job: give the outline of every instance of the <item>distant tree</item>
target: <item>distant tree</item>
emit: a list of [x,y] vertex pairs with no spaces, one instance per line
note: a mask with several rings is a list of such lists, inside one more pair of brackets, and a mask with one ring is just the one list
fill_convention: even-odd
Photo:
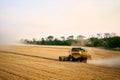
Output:
[[90,38],[87,45],[95,47],[102,46],[103,44],[103,40],[101,39],[95,38],[97,37],[94,37]]
[[33,38],[32,43],[35,44],[37,43],[35,38]]
[[63,35],[61,38],[64,42],[65,38]]
[[33,44],[33,41],[26,39],[25,39],[23,43],[28,44]]
[[97,36],[99,39],[102,38],[102,34],[101,33],[97,33]]
[[45,39],[43,38],[41,38],[41,44],[44,45],[45,43]]
[[85,44],[85,38],[84,40],[85,36],[81,35],[78,35],[76,40],[78,41],[76,41],[77,45],[82,46],[86,45]]
[[26,44],[28,43],[28,40],[26,39],[22,42]]
[[74,36],[72,35],[70,36],[69,37],[68,35],[67,40],[73,40],[74,38]]
[[52,36],[48,36],[47,39],[48,41],[52,41],[54,37]]
[[104,38],[110,38],[110,33],[104,33]]
[[115,37],[116,35],[116,33],[111,33],[111,37]]

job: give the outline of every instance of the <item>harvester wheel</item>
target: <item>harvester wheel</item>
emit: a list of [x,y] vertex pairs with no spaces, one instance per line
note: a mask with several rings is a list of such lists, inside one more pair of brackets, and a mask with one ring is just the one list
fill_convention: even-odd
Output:
[[80,57],[77,61],[80,62],[81,62],[81,61]]
[[73,57],[69,57],[69,61],[73,61]]

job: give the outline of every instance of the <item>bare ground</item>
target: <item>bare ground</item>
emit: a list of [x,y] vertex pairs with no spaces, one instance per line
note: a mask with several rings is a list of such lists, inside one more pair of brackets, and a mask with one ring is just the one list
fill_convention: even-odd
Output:
[[68,55],[68,50],[69,52],[70,47],[66,46],[67,47],[57,46],[28,46],[18,45],[20,46],[15,46],[1,47],[0,50],[0,80],[120,80],[120,69],[118,65],[118,67],[110,66],[111,67],[107,66],[103,65],[104,66],[93,64],[90,63],[94,60],[96,60],[95,61],[103,59],[108,59],[113,58],[120,57],[120,52],[118,51],[113,51],[95,48],[84,47],[92,57],[92,60],[88,60],[88,63],[70,62],[60,62],[58,61],[58,57],[61,55]]

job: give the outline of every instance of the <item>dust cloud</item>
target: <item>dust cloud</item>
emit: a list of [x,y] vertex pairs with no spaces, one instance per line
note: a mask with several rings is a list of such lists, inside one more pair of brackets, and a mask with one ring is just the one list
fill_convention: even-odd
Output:
[[114,58],[103,59],[97,60],[91,60],[87,62],[90,64],[92,64],[100,66],[113,67],[120,68],[120,57],[116,57]]
[[1,46],[5,47],[3,46],[16,45],[23,45],[23,43],[22,43],[18,40],[13,39],[15,38],[3,37],[5,38],[1,37],[3,38],[0,37],[0,46],[3,47]]
[[0,35],[0,46],[3,46],[15,44],[19,44],[21,43],[13,38],[9,37],[4,36],[6,37],[1,37]]
[[2,29],[1,27],[0,32],[0,46],[2,46],[6,45],[4,46],[14,44],[19,44],[20,43],[19,38],[19,34],[20,36],[19,32],[18,34],[16,30],[12,30]]

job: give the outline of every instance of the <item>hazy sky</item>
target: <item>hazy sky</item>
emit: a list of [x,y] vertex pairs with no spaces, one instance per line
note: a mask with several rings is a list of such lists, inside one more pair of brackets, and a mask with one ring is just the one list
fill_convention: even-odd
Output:
[[0,39],[2,40],[7,39],[5,40],[10,40],[24,38],[29,38],[27,39],[36,38],[47,37],[48,35],[52,35],[57,37],[73,35],[75,36],[80,35],[89,36],[93,34],[100,33],[110,33],[114,32],[118,34],[116,35],[120,35],[120,0],[0,0]]

